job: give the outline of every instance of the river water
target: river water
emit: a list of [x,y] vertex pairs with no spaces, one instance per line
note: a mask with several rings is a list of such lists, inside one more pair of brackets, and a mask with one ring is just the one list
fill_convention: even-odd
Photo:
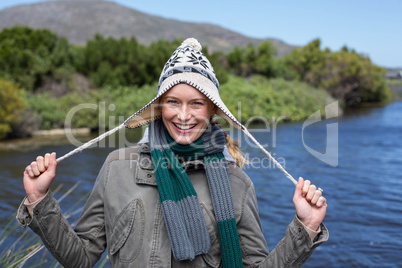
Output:
[[[259,128],[253,132],[254,136],[272,152],[281,164],[296,178],[300,176],[310,180],[323,189],[328,203],[327,215],[324,221],[329,230],[330,239],[316,250],[304,267],[402,267],[402,102],[398,101],[383,107],[358,109],[347,113],[339,119],[322,121],[309,125],[303,129],[303,123],[284,124],[266,129]],[[244,171],[254,180],[264,233],[271,251],[284,235],[286,227],[295,215],[292,201],[294,185],[280,171],[269,162],[259,149],[253,148],[243,136],[234,134],[242,140],[242,149],[252,162]],[[10,220],[24,195],[22,183],[22,171],[37,155],[55,151],[61,156],[74,148],[68,141],[44,142],[34,139],[17,145],[18,149],[0,150],[0,199],[0,229],[2,231]],[[70,212],[69,222],[74,223],[85,199],[107,154],[111,151],[113,146],[100,146],[106,148],[92,148],[63,161],[58,165],[57,176],[52,189],[58,192],[54,195],[58,198],[77,183],[80,184],[60,203],[63,211]],[[332,151],[332,160],[337,159],[339,163],[330,165],[313,156],[306,148],[322,153],[326,152],[327,125],[335,126],[331,131],[332,147],[334,139],[338,140],[337,155]],[[23,232],[18,227],[1,245],[0,253],[13,243]],[[43,250],[25,265],[30,266],[40,259],[50,258],[48,263],[53,263],[53,259]],[[125,139],[134,142],[139,139],[142,130],[131,133],[125,133]],[[339,134],[336,138],[336,127]]]

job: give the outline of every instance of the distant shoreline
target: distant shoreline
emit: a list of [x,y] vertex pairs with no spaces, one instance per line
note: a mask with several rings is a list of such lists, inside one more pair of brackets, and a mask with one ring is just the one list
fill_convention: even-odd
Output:
[[[0,141],[0,151],[27,151],[43,146],[48,145],[65,143],[66,144],[70,143],[64,129],[41,130],[35,131],[31,137],[25,138],[18,138],[8,139]],[[78,137],[89,137],[92,133],[90,128],[76,128],[74,129],[70,129],[73,136]]]
[[[42,130],[40,130],[34,131],[33,136],[48,136],[61,135],[65,135],[65,129],[63,128],[61,129]],[[76,129],[71,129],[71,133],[74,135],[90,135],[91,133],[91,129],[89,128],[74,128]]]

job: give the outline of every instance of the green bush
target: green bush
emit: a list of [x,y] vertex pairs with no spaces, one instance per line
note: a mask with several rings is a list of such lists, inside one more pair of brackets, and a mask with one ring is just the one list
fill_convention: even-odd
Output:
[[269,80],[262,76],[254,76],[248,80],[238,77],[231,76],[226,84],[221,87],[220,91],[221,97],[229,109],[240,121],[244,123],[252,117],[262,117],[268,120],[277,120],[280,118],[285,121],[296,121],[305,119],[318,110],[322,111],[325,105],[334,100],[324,91],[316,89],[305,83],[293,81],[290,82],[283,79],[275,79]]
[[[157,90],[157,83],[150,85],[145,85],[141,87],[137,87],[133,86],[129,87],[123,87],[123,86],[115,88],[112,91],[110,87],[103,88],[101,92],[102,96],[105,96],[105,108],[106,128],[112,128],[120,124],[126,119],[144,106],[156,96]],[[114,125],[110,125],[110,117],[114,118]],[[109,109],[110,107],[115,109]]]
[[63,115],[64,115],[63,111],[59,109],[58,104],[58,100],[55,98],[51,98],[47,92],[42,94],[33,95],[28,98],[29,105],[32,109],[34,114],[38,117],[40,124],[40,129],[48,130],[53,128],[57,128],[61,127],[61,122],[64,120]]
[[130,87],[119,86],[115,87],[107,86],[99,90],[91,90],[85,93],[71,92],[59,98],[52,97],[49,93],[32,94],[27,97],[27,101],[32,112],[39,122],[39,128],[45,130],[65,127],[66,120],[71,122],[70,127],[74,128],[87,127],[92,129],[103,128],[109,129],[114,127],[121,123],[129,116],[141,108],[151,100],[156,94],[157,84],[152,85],[146,85],[139,88],[134,86]]
[[[81,127],[98,128],[98,115],[97,108],[93,110],[92,106],[97,104],[97,95],[91,92],[84,94],[78,94],[76,91],[59,98],[52,97],[47,93],[32,95],[28,98],[28,102],[34,114],[39,120],[40,125],[39,128],[45,130],[57,128],[63,128],[67,119],[71,118],[71,127],[76,128]],[[92,104],[89,109],[87,104]],[[72,111],[76,108],[76,112]]]
[[6,137],[8,133],[10,133],[12,129],[12,125],[20,121],[22,113],[25,112],[26,104],[23,98],[24,92],[14,83],[10,81],[0,78],[0,140]]
[[395,79],[395,80],[388,79],[387,78],[386,83],[387,88],[389,88],[391,92],[389,97],[393,99],[394,100],[402,100],[402,80],[398,79],[399,80]]
[[343,47],[339,52],[332,52],[328,49],[320,50],[321,41],[317,39],[311,42],[307,45],[299,49],[292,51],[289,55],[282,59],[282,62],[297,75],[298,79],[308,83],[314,87],[325,89],[330,95],[339,100],[347,106],[368,102],[386,102],[390,100],[392,95],[386,85],[383,77],[385,74],[385,70],[378,66],[374,65],[366,55],[360,54],[353,50]]

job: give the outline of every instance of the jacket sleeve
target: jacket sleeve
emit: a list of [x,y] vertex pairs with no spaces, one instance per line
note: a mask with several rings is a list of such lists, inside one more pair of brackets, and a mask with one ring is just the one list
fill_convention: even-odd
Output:
[[96,181],[93,189],[84,207],[79,220],[74,230],[64,217],[58,203],[49,190],[47,194],[33,209],[33,216],[31,217],[23,201],[18,209],[16,218],[19,225],[24,228],[28,226],[37,234],[39,235],[47,248],[56,259],[65,267],[93,267],[100,258],[106,247],[106,240],[104,220],[104,210],[103,201],[105,177],[107,173],[107,160],[101,170]]
[[258,213],[258,209],[256,197],[253,184],[246,191],[243,201],[242,215],[238,224],[238,228],[243,257],[243,262],[245,267],[300,267],[309,257],[313,252],[316,247],[327,240],[329,236],[328,231],[325,226],[321,223],[321,231],[313,241],[312,240],[300,221],[295,217],[292,222],[288,225],[285,236],[278,244],[274,250],[269,253],[266,242],[264,238]]

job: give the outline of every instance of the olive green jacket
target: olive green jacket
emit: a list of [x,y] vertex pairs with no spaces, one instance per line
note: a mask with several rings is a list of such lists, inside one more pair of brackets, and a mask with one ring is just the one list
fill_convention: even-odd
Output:
[[[93,189],[74,230],[64,218],[57,202],[50,191],[33,209],[33,216],[31,217],[23,201],[18,210],[17,219],[20,226],[24,227],[28,226],[39,235],[50,252],[64,267],[93,267],[107,247],[111,267],[221,267],[221,257],[218,230],[203,164],[198,160],[182,163],[197,193],[209,232],[211,241],[211,248],[208,254],[199,255],[192,261],[177,261],[173,258],[171,248],[160,205],[156,181],[150,156],[148,144],[143,144],[134,147],[117,150],[110,154],[101,169]],[[314,248],[328,239],[328,230],[321,224],[321,232],[313,241],[298,220],[294,219],[287,228],[286,235],[270,254],[263,234],[258,212],[257,202],[253,184],[247,175],[233,163],[229,163],[230,182],[234,201],[235,215],[243,258],[244,267],[300,267],[312,253]]]

